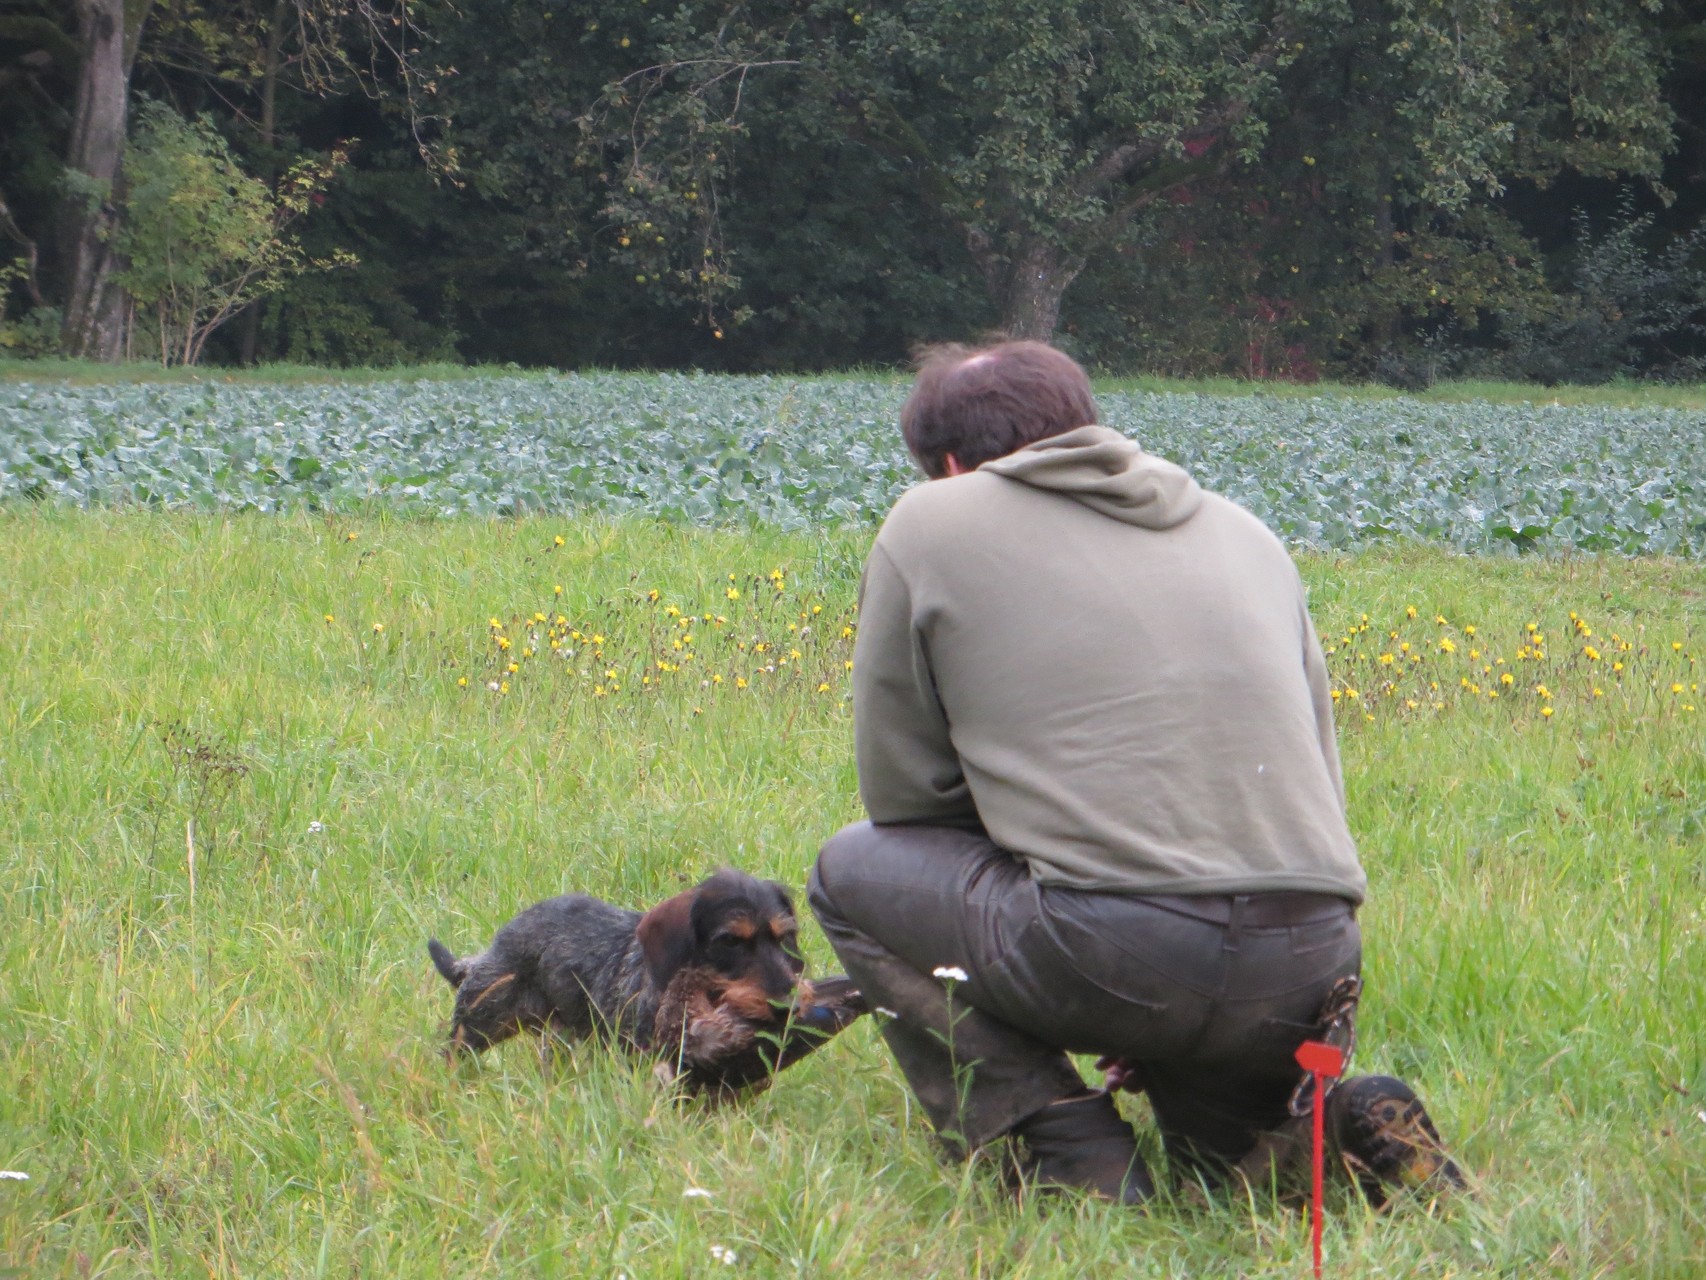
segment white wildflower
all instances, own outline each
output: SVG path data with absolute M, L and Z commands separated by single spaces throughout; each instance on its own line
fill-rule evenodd
M 490 691 L 494 692 L 498 692 L 500 688 L 500 682 L 496 681 L 490 681 L 487 686 Z
M 323 832 L 325 828 L 323 823 L 317 820 L 310 822 L 307 829 L 309 834 L 318 834 Z
M 735 1251 L 718 1244 L 714 1244 L 709 1247 L 712 1258 L 730 1266 L 735 1265 L 738 1261 L 738 1256 Z
M 933 971 L 933 976 L 943 981 L 964 982 L 968 981 L 968 975 L 964 969 L 957 966 L 938 966 Z
M 708 1199 L 713 1198 L 713 1193 L 706 1189 L 694 1186 L 688 1186 L 683 1193 L 684 1198 L 701 1198 Z

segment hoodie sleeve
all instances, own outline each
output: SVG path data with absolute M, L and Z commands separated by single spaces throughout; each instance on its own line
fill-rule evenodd
M 853 679 L 855 751 L 861 798 L 873 823 L 915 823 L 976 827 L 980 824 L 932 677 L 926 646 L 914 619 L 912 595 L 903 576 L 880 544 L 873 548 L 862 582 Z

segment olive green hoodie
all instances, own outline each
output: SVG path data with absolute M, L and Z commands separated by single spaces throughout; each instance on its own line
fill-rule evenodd
M 1259 520 L 1108 428 L 1089 426 L 1042 441 L 958 477 L 924 483 L 901 497 L 881 529 L 866 567 L 854 670 L 855 741 L 861 795 L 873 822 L 983 825 L 996 842 L 1023 857 L 1038 881 L 1100 891 L 1216 894 L 1305 889 L 1361 900 L 1367 884 L 1346 825 L 1327 674 L 1296 569 L 1280 542 Z

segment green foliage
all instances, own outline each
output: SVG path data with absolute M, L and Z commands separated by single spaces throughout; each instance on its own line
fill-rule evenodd
M 788 527 L 877 521 L 917 476 L 893 425 L 905 388 L 895 382 L 616 375 L 326 386 L 0 386 L 0 496 L 209 508 L 351 510 L 373 501 L 410 513 L 493 515 L 537 511 L 646 515 L 676 522 Z M 1538 406 L 1111 393 L 1100 397 L 1105 420 L 1253 511 L 1296 545 L 1347 549 L 1380 540 L 1414 539 L 1470 550 L 1587 550 L 1706 556 L 1706 453 L 1699 414 L 1684 411 Z
M 1512 316 L 1509 364 L 1519 375 L 1545 382 L 1600 382 L 1641 369 L 1660 376 L 1691 378 L 1706 368 L 1706 228 L 1662 242 L 1653 249 L 1654 214 L 1636 214 L 1630 194 L 1624 193 L 1615 221 L 1597 236 L 1585 211 L 1577 210 L 1571 266 L 1573 288 L 1544 313 Z
M 285 228 L 305 211 L 338 162 L 301 161 L 289 170 L 276 191 L 243 173 L 224 140 L 207 120 L 189 120 L 161 104 L 147 103 L 136 114 L 136 139 L 126 154 L 124 217 L 117 244 L 126 264 L 117 279 L 152 318 L 162 364 L 196 364 L 210 335 L 242 308 L 299 274 L 348 264 L 347 255 L 311 261 Z

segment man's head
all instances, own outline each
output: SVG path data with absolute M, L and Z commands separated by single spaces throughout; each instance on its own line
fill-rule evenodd
M 901 413 L 901 428 L 908 447 L 927 475 L 935 480 L 956 470 L 969 470 L 1030 444 L 1099 421 L 1088 377 L 1073 359 L 1045 344 L 1033 341 L 1010 341 L 979 348 L 947 343 L 926 348 L 919 356 L 919 373 Z

